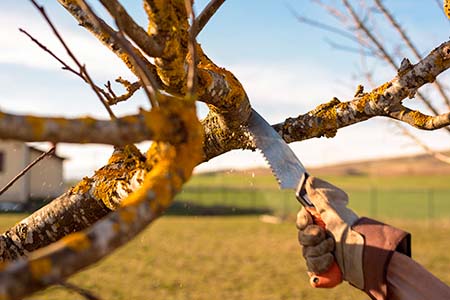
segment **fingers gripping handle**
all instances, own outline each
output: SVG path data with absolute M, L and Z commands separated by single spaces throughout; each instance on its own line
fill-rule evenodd
M 329 269 L 325 272 L 320 274 L 308 273 L 310 277 L 310 283 L 312 287 L 317 288 L 331 288 L 336 286 L 342 282 L 342 273 L 335 259 Z M 304 184 L 308 176 L 306 172 L 297 190 L 296 195 L 298 200 L 312 216 L 313 223 L 319 226 L 324 229 L 326 229 L 326 225 L 322 219 L 319 212 L 316 209 L 313 204 L 310 200 L 304 188 Z
M 323 273 L 319 274 L 309 273 L 310 277 L 310 283 L 312 287 L 317 288 L 331 288 L 336 286 L 342 282 L 342 273 L 335 259 L 334 259 L 333 263 L 327 271 Z M 321 218 L 320 215 L 314 207 L 306 207 L 306 210 L 311 214 L 314 224 L 315 224 L 325 229 L 325 224 Z

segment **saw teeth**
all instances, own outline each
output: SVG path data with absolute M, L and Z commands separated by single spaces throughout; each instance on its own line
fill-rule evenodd
M 272 173 L 276 179 L 279 184 L 281 185 L 282 183 L 281 179 L 278 177 L 277 173 L 274 169 L 268 158 L 266 157 L 263 151 L 260 151 L 264 159 L 267 163 L 269 166 Z

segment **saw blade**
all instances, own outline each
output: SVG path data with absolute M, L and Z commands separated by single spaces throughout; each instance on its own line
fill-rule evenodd
M 306 171 L 304 167 L 293 151 L 274 129 L 253 109 L 248 124 L 248 128 L 255 142 L 256 147 L 260 149 L 265 159 L 268 163 L 279 184 L 282 189 L 296 189 L 305 177 Z

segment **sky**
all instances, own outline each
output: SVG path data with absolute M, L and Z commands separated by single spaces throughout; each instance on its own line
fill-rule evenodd
M 351 99 L 358 84 L 369 86 L 362 75 L 361 56 L 356 53 L 341 50 L 331 46 L 329 41 L 354 47 L 356 45 L 338 36 L 298 22 L 289 8 L 304 16 L 336 26 L 337 22 L 309 0 L 260 0 L 246 1 L 228 0 L 201 33 L 198 39 L 208 56 L 217 64 L 233 72 L 243 85 L 254 108 L 271 123 L 281 122 L 288 117 L 295 117 L 336 96 L 342 101 Z M 10 113 L 73 117 L 86 115 L 107 119 L 108 115 L 92 91 L 79 78 L 61 69 L 59 64 L 31 42 L 18 28 L 23 28 L 62 57 L 67 57 L 44 21 L 28 0 L 15 1 L 0 1 L 0 110 Z M 398 131 L 392 121 L 381 117 L 341 129 L 334 138 L 317 138 L 290 144 L 305 166 L 311 167 L 350 161 L 420 153 L 421 149 Z M 121 76 L 131 81 L 135 78 L 118 59 L 85 30 L 55 1 L 41 1 L 59 31 L 80 61 L 84 63 L 98 85 Z M 424 55 L 449 38 L 450 25 L 434 0 L 411 1 L 407 0 L 385 1 Z M 112 151 L 112 146 L 60 144 L 57 153 L 67 158 L 65 165 L 65 178 L 70 179 L 92 175 L 93 171 L 105 164 Z M 264 166 L 265 162 L 257 152 L 237 150 L 213 159 L 197 167 L 196 171 L 227 170 Z M 449 135 L 442 131 L 427 132 L 411 129 L 419 138 L 437 150 L 450 149 Z M 380 84 L 395 77 L 396 72 L 379 60 L 367 57 L 367 67 L 373 71 L 375 84 Z M 130 100 L 112 108 L 118 116 L 136 113 L 140 107 L 149 108 L 144 95 L 141 90 Z M 415 62 L 411 55 L 401 44 L 398 36 L 378 22 L 377 32 L 394 45 L 389 50 L 402 53 L 396 56 L 398 64 L 405 55 Z M 141 7 L 141 1 L 120 1 L 142 26 L 146 26 L 146 17 Z M 414 99 L 404 103 L 413 108 L 423 108 Z M 196 1 L 197 14 L 206 5 L 207 1 Z M 438 106 L 440 101 L 431 88 L 426 89 Z M 90 1 L 99 13 L 108 18 L 96 1 Z M 199 104 L 199 117 L 206 116 L 206 107 Z M 450 78 L 448 72 L 438 78 L 444 82 Z M 144 150 L 150 143 L 145 142 L 139 145 Z M 342 9 L 338 1 L 328 1 Z M 43 149 L 49 145 L 37 144 Z

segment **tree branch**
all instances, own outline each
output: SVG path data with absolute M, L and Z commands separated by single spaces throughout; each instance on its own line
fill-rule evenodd
M 147 55 L 154 57 L 159 57 L 162 53 L 163 47 L 157 43 L 152 37 L 148 35 L 146 31 L 135 22 L 130 16 L 122 5 L 118 1 L 114 0 L 100 0 L 100 1 L 114 19 L 119 29 L 129 36 Z
M 34 142 L 49 141 L 55 143 L 61 142 L 72 143 L 94 143 L 116 145 L 123 145 L 150 140 L 156 140 L 177 143 L 185 138 L 185 133 L 182 129 L 181 120 L 173 115 L 167 114 L 159 109 L 153 109 L 150 111 L 141 110 L 139 114 L 116 119 L 113 122 L 105 120 L 98 120 L 88 117 L 69 119 L 70 118 L 28 116 L 0 113 L 0 136 L 4 139 L 12 139 L 30 142 Z M 162 124 L 168 124 L 163 127 Z
M 76 1 L 68 0 L 57 0 L 78 22 L 82 26 L 88 30 L 92 34 L 110 50 L 118 56 L 134 74 L 137 74 L 135 67 L 130 62 L 130 54 L 121 46 L 118 43 L 108 32 L 115 31 L 102 20 L 100 22 L 104 28 L 108 28 L 107 32 L 91 22 L 88 18 L 86 13 Z M 149 62 L 137 48 L 133 47 L 133 53 L 138 56 L 144 63 L 147 70 L 153 74 L 157 81 L 158 87 L 163 89 L 164 85 L 158 78 L 155 66 Z
M 337 129 L 359 122 L 364 121 L 375 116 L 390 116 L 390 113 L 398 110 L 403 100 L 407 97 L 411 98 L 422 85 L 433 81 L 441 73 L 450 67 L 450 41 L 444 43 L 435 49 L 426 57 L 421 61 L 407 70 L 400 74 L 392 80 L 380 86 L 368 93 L 364 93 L 359 95 L 352 100 L 347 102 L 341 102 L 336 99 L 326 104 L 321 105 L 309 112 L 296 118 L 289 118 L 283 123 L 274 126 L 281 136 L 288 142 L 298 141 L 316 137 L 324 136 L 331 137 L 336 134 Z M 445 125 L 444 117 L 439 117 L 439 127 Z
M 421 59 L 421 55 L 418 50 L 416 46 L 414 45 L 412 41 L 407 35 L 405 31 L 395 19 L 393 15 L 390 12 L 380 0 L 375 0 L 375 4 L 380 10 L 393 27 L 398 32 L 405 43 L 419 61 Z M 443 99 L 445 104 L 448 109 L 450 109 L 450 99 L 447 95 L 441 83 L 437 80 L 432 84 L 434 84 L 439 93 Z
M 194 27 L 193 34 L 196 36 L 201 32 L 204 27 L 225 1 L 226 0 L 211 0 L 197 18 L 196 21 L 197 25 Z

